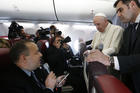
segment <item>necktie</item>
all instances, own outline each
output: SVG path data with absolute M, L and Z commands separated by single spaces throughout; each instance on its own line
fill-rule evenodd
M 36 84 L 41 88 L 43 88 L 44 87 L 42 83 L 38 80 L 34 72 L 32 70 L 31 75 L 31 77 Z
M 131 47 L 132 47 L 136 39 L 136 35 L 137 27 L 138 23 L 135 23 L 133 24 L 132 25 L 131 39 Z

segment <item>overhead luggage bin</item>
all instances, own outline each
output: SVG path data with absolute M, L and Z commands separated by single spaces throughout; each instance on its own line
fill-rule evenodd
M 52 1 L 54 0 L 0 0 L 0 20 L 20 20 L 35 21 L 47 21 L 45 20 L 52 21 L 56 21 L 56 19 L 54 11 L 53 3 Z
M 58 21 L 72 21 L 87 22 L 93 22 L 92 20 L 95 13 L 102 12 L 106 14 L 109 18 L 112 18 L 113 17 L 115 13 L 115 8 L 114 10 L 113 5 L 115 1 L 116 0 L 55 0 L 55 5 L 58 19 L 60 20 Z

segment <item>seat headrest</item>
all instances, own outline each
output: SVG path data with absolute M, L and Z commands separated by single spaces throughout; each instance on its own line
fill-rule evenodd
M 10 49 L 11 48 L 0 48 L 0 67 L 2 67 L 11 63 L 11 60 L 9 55 Z

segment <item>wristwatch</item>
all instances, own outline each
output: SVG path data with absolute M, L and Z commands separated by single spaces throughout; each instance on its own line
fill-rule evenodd
M 110 66 L 114 68 L 114 60 L 113 56 L 111 56 L 109 57 L 110 65 Z

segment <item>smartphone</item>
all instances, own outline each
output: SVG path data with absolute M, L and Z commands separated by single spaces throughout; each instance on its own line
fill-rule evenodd
M 62 80 L 60 81 L 58 85 L 59 85 L 70 75 L 68 74 L 70 73 L 66 74 Z

